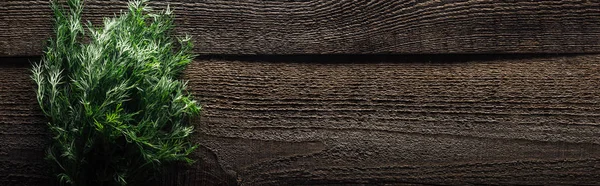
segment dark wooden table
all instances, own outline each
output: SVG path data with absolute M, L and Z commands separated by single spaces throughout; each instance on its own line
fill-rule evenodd
M 266 1 L 256 0 L 228 1 L 174 0 L 169 3 L 175 10 L 179 32 L 187 32 L 194 37 L 200 57 L 189 66 L 182 78 L 188 80 L 190 90 L 204 107 L 202 117 L 194 123 L 197 130 L 194 140 L 203 146 L 193 156 L 199 162 L 190 167 L 172 167 L 159 184 L 166 185 L 310 185 L 342 184 L 371 185 L 424 184 L 456 185 L 475 184 L 540 184 L 545 185 L 600 184 L 600 53 L 600 9 L 600 1 L 402 1 L 388 0 L 370 1 L 284 0 Z M 38 60 L 43 51 L 44 41 L 52 35 L 51 15 L 47 0 L 5 0 L 0 3 L 0 185 L 47 185 L 52 181 L 43 158 L 50 137 L 35 98 L 33 82 L 29 77 L 30 62 Z M 124 7 L 126 0 L 87 0 L 85 18 L 97 24 L 102 16 L 110 16 Z M 153 1 L 152 6 L 159 9 L 167 5 L 166 1 Z

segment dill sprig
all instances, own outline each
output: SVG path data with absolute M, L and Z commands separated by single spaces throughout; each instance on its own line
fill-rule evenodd
M 51 39 L 40 63 L 34 65 L 32 78 L 37 85 L 37 100 L 41 109 L 49 120 L 48 125 L 53 136 L 53 140 L 46 156 L 56 168 L 55 172 L 61 185 L 134 185 L 143 183 L 151 179 L 165 163 L 177 161 L 193 162 L 187 156 L 197 147 L 188 140 L 193 129 L 189 124 L 189 120 L 200 113 L 200 107 L 186 91 L 186 82 L 176 79 L 194 57 L 191 52 L 193 46 L 189 36 L 176 38 L 171 35 L 173 27 L 173 14 L 169 7 L 162 11 L 153 11 L 144 0 L 129 2 L 127 11 L 122 11 L 119 17 L 103 19 L 103 27 L 94 27 L 90 22 L 82 25 L 81 18 L 84 3 L 80 0 L 66 0 L 66 4 L 57 0 L 52 0 L 51 5 L 54 15 L 54 28 L 55 36 Z

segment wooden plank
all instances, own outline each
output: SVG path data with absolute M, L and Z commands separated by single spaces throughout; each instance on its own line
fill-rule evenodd
M 50 136 L 43 116 L 36 101 L 33 82 L 29 77 L 29 60 L 25 58 L 0 58 L 0 185 L 5 186 L 17 185 L 22 186 L 38 186 L 57 185 L 49 171 L 50 167 L 44 159 L 46 150 L 49 144 Z M 167 168 L 165 175 L 152 185 L 164 186 L 181 185 L 235 185 L 237 181 L 233 175 L 224 171 L 218 163 L 216 155 L 206 147 L 202 146 L 191 156 L 198 162 L 192 166 L 176 166 Z
M 33 82 L 28 76 L 28 60 L 23 58 L 19 59 L 10 59 L 0 58 L 0 168 L 0 185 L 44 185 L 48 183 L 49 176 L 48 167 L 43 159 L 45 150 L 48 144 L 49 137 L 43 116 L 39 111 L 33 90 Z
M 190 88 L 205 105 L 204 116 L 198 128 L 203 134 L 201 143 L 214 151 L 226 168 L 235 171 L 245 185 L 380 184 L 403 184 L 410 183 L 444 185 L 485 184 L 511 185 L 516 184 L 600 184 L 600 72 L 600 55 L 498 59 L 475 56 L 468 60 L 451 57 L 365 57 L 365 61 L 349 59 L 324 61 L 319 59 L 289 62 L 284 59 L 267 62 L 247 62 L 228 59 L 200 61 L 189 68 L 185 76 L 190 82 Z
M 187 185 L 228 183 L 232 179 L 244 185 L 382 184 L 497 184 L 501 185 L 526 184 L 561 185 L 583 184 L 600 185 L 600 71 L 600 55 L 500 56 L 460 56 L 309 56 L 260 58 L 255 57 L 199 59 L 189 67 L 183 77 L 188 80 L 190 90 L 204 105 L 203 117 L 197 123 L 197 141 L 206 148 L 195 157 L 208 157 L 213 164 L 212 168 L 193 168 L 175 176 Z M 0 154 L 4 162 L 23 162 L 22 166 L 0 171 L 37 176 L 42 169 L 26 168 L 42 146 L 43 126 L 36 110 L 26 67 L 6 68 L 2 65 L 0 83 L 0 135 Z M 208 182 L 211 171 L 215 171 L 222 182 Z M 196 174 L 203 171 L 203 182 L 194 181 Z M 8 178 L 0 177 L 0 185 L 4 185 Z M 23 149 L 17 154 L 13 149 Z
M 272 1 L 252 0 L 233 1 L 217 0 L 206 1 L 196 0 L 158 0 L 151 4 L 156 7 L 164 7 L 169 4 L 176 8 L 178 31 L 191 34 L 195 38 L 197 54 L 358 54 L 459 53 L 577 53 L 600 52 L 600 1 L 594 0 L 509 1 L 484 0 L 438 1 L 375 0 L 367 1 L 343 0 L 336 1 L 324 0 L 309 0 L 299 1 L 277 0 Z M 0 3 L 0 56 L 40 56 L 45 40 L 51 36 L 51 15 L 47 0 L 5 0 Z M 111 16 L 125 7 L 125 0 L 88 0 L 84 18 L 96 23 L 104 16 Z

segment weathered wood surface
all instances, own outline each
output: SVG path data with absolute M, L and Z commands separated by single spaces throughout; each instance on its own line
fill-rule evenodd
M 202 162 L 213 162 L 211 166 L 199 165 L 176 175 L 187 185 L 225 184 L 238 181 L 243 185 L 384 184 L 546 184 L 600 184 L 600 55 L 538 56 L 362 56 L 328 57 L 318 56 L 274 57 L 243 61 L 233 58 L 198 60 L 191 65 L 183 77 L 189 80 L 190 89 L 204 105 L 203 117 L 197 123 L 197 141 L 205 147 L 198 157 L 206 157 Z M 26 65 L 3 65 L 0 70 L 0 185 L 37 185 L 47 180 L 42 158 L 47 136 L 42 117 L 37 109 Z
M 371 0 L 367 1 L 345 0 L 304 0 L 300 1 L 280 0 L 255 0 L 229 1 L 223 0 L 170 0 L 169 4 L 176 8 L 178 31 L 191 34 L 196 40 L 196 52 L 203 54 L 355 54 L 388 53 L 573 53 L 600 52 L 600 1 L 594 0 L 505 1 L 489 0 L 446 0 L 440 1 L 420 0 L 414 1 L 400 0 Z M 41 54 L 45 40 L 50 37 L 52 24 L 47 0 L 2 0 L 0 4 L 0 56 L 33 56 Z M 84 18 L 97 24 L 102 17 L 111 16 L 125 8 L 125 0 L 88 0 Z M 166 7 L 167 0 L 157 0 L 152 4 L 161 8 Z

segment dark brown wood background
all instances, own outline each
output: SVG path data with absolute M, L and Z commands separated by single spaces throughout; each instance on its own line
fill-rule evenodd
M 288 185 L 364 184 L 373 185 L 424 184 L 448 185 L 483 184 L 542 184 L 547 185 L 600 184 L 600 53 L 600 1 L 483 1 L 398 1 L 256 0 L 228 1 L 174 0 L 169 3 L 176 8 L 178 31 L 194 35 L 200 57 L 188 68 L 182 78 L 189 80 L 189 88 L 204 107 L 203 116 L 195 123 L 197 130 L 195 140 L 203 146 L 193 155 L 199 162 L 191 167 L 172 167 L 158 185 Z M 39 59 L 45 40 L 51 36 L 51 15 L 46 0 L 5 0 L 0 3 L 0 185 L 48 185 L 52 181 L 43 157 L 49 137 L 43 116 L 38 109 L 29 75 L 30 63 Z M 111 15 L 124 7 L 124 0 L 88 0 L 86 18 L 96 22 L 102 17 Z M 165 7 L 166 1 L 154 1 L 153 6 Z
M 558 0 L 542 1 L 508 0 L 356 0 L 242 0 L 236 1 L 214 0 L 156 0 L 152 4 L 161 8 L 170 4 L 178 15 L 178 31 L 188 33 L 195 37 L 197 53 L 204 54 L 339 54 L 424 53 L 575 53 L 600 51 L 600 0 Z M 21 56 L 40 55 L 46 39 L 50 37 L 52 24 L 48 0 L 2 0 L 0 7 L 0 55 L 16 55 Z M 88 0 L 84 18 L 98 24 L 102 17 L 111 16 L 125 8 L 126 0 Z

